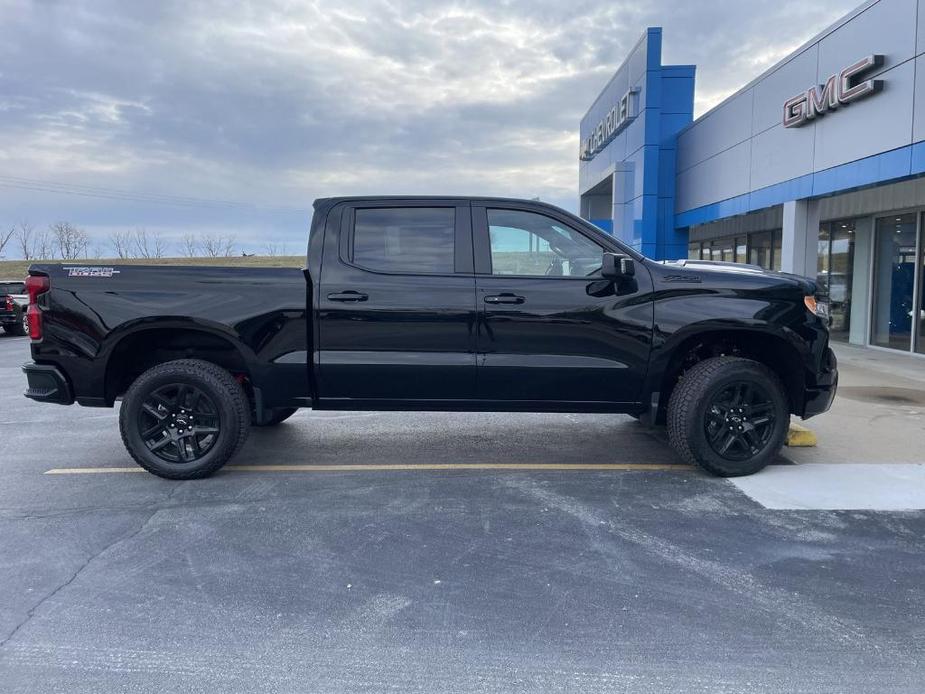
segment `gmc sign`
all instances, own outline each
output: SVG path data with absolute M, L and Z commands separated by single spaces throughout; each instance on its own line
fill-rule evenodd
M 823 85 L 813 87 L 789 99 L 784 104 L 783 127 L 799 127 L 814 119 L 838 108 L 880 91 L 883 86 L 882 80 L 859 80 L 863 75 L 883 64 L 883 55 L 869 55 L 828 78 Z

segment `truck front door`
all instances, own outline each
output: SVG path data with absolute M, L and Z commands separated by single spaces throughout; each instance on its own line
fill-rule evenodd
M 472 203 L 479 326 L 478 337 L 478 398 L 507 402 L 510 409 L 529 409 L 539 403 L 550 409 L 606 409 L 607 404 L 638 402 L 648 363 L 652 334 L 651 276 L 639 262 L 635 278 L 615 282 L 600 277 L 603 251 L 615 251 L 552 210 L 540 212 L 515 203 Z
M 469 204 L 453 200 L 391 201 L 343 204 L 337 231 L 326 230 L 318 302 L 319 386 L 320 402 L 322 406 L 344 408 L 355 406 L 402 406 L 471 399 L 475 394 L 475 291 Z

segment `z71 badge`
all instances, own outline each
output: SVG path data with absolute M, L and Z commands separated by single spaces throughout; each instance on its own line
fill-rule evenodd
M 68 277 L 102 277 L 111 278 L 114 274 L 118 274 L 121 272 L 111 267 L 85 266 L 79 266 L 75 267 L 68 267 Z

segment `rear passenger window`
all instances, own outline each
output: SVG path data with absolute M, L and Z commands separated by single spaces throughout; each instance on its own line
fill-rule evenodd
M 455 208 L 409 208 L 369 208 L 356 210 L 351 257 L 352 263 L 372 270 L 413 274 L 418 273 L 453 273 L 455 266 Z

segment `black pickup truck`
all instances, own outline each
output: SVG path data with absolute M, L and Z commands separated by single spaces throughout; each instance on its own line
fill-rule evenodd
M 305 269 L 237 269 L 212 267 L 32 265 L 27 281 L 33 362 L 26 364 L 27 397 L 45 402 L 110 408 L 120 399 L 120 433 L 131 456 L 149 472 L 175 480 L 203 477 L 219 469 L 243 445 L 251 426 L 277 425 L 301 407 L 348 410 L 589 412 L 624 413 L 667 426 L 670 441 L 682 458 L 721 476 L 747 475 L 764 467 L 782 447 L 791 414 L 806 418 L 828 410 L 837 388 L 836 360 L 829 346 L 825 300 L 812 280 L 743 265 L 650 261 L 589 223 L 549 204 L 511 199 L 411 197 L 325 198 L 315 201 Z

